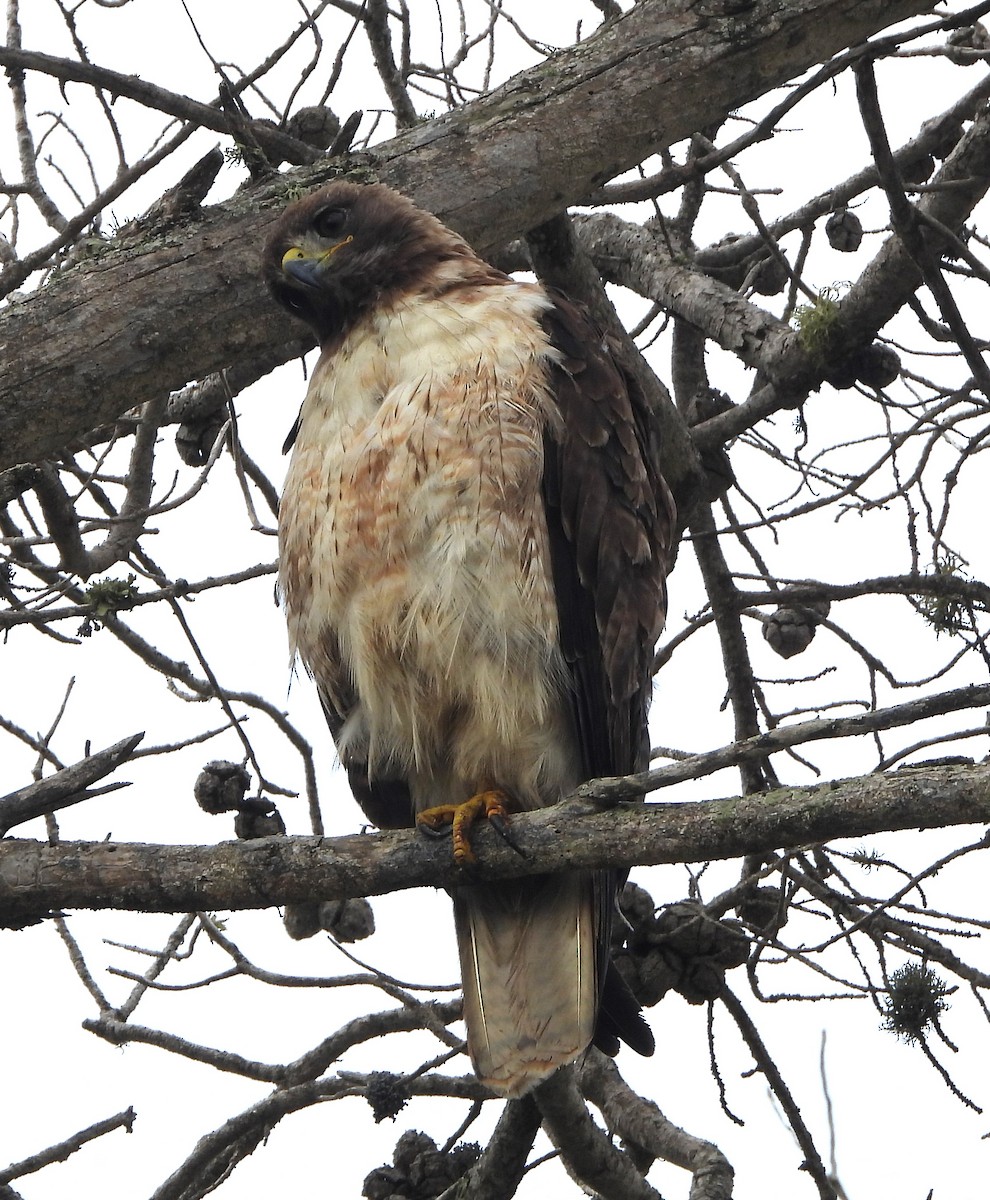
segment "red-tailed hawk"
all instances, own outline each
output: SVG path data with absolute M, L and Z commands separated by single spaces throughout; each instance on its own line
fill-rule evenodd
M 275 225 L 265 249 L 265 277 L 276 298 L 313 327 L 323 350 L 290 440 L 293 450 L 279 513 L 280 579 L 292 650 L 314 676 L 349 784 L 370 820 L 382 827 L 454 823 L 454 852 L 463 863 L 473 858 L 465 825 L 478 810 L 495 814 L 551 805 L 588 778 L 629 773 L 645 766 L 652 654 L 664 617 L 664 569 L 671 531 L 670 498 L 647 452 L 649 413 L 580 308 L 535 284 L 515 281 L 482 261 L 462 238 L 385 186 L 337 182 L 292 205 Z M 645 1054 L 653 1050 L 653 1037 L 608 955 L 617 879 L 615 873 L 575 873 L 500 883 L 473 882 L 468 869 L 454 896 L 469 1051 L 478 1077 L 505 1096 L 521 1095 L 593 1042 L 614 1053 L 620 1037 Z

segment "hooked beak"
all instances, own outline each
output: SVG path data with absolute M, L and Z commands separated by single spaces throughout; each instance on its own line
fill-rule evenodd
M 321 286 L 323 270 L 328 266 L 329 261 L 336 252 L 353 240 L 351 235 L 326 250 L 316 253 L 299 246 L 292 246 L 282 257 L 281 264 L 283 273 L 293 279 L 307 286 L 314 287 Z

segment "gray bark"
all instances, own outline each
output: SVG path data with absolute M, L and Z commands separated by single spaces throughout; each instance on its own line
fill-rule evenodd
M 617 174 L 878 30 L 927 9 L 924 0 L 758 0 L 750 5 L 646 0 L 590 38 L 470 105 L 408 131 L 365 156 L 299 168 L 179 224 L 142 230 L 108 246 L 97 258 L 60 273 L 49 285 L 11 305 L 0 317 L 0 351 L 5 367 L 0 389 L 0 468 L 48 456 L 140 403 L 272 347 L 284 347 L 282 362 L 298 352 L 298 332 L 267 298 L 258 278 L 258 255 L 267 228 L 290 196 L 324 182 L 343 169 L 357 170 L 397 187 L 456 227 L 484 253 L 539 224 Z
M 513 818 L 513 829 L 525 857 L 503 844 L 489 827 L 474 830 L 473 843 L 480 860 L 471 878 L 509 878 L 540 872 L 726 859 L 893 830 L 990 822 L 990 767 L 977 765 L 908 769 L 805 788 L 782 788 L 762 794 L 700 803 L 631 805 L 603 812 L 576 803 Z M 0 840 L 0 923 L 19 924 L 60 909 L 125 909 L 156 912 L 256 908 L 309 900 L 368 896 L 417 886 L 448 887 L 464 882 L 464 870 L 455 866 L 448 838 L 433 840 L 410 830 L 336 838 L 280 837 L 208 846 L 65 842 L 51 846 L 30 840 Z

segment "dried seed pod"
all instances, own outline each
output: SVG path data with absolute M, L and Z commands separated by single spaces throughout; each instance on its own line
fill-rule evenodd
M 653 929 L 656 907 L 653 899 L 649 892 L 638 884 L 627 882 L 618 897 L 619 910 L 624 919 L 623 923 L 616 923 L 614 933 L 618 938 L 618 945 L 622 944 L 627 936 Z
M 785 263 L 775 256 L 768 256 L 760 265 L 753 279 L 753 288 L 756 293 L 765 296 L 773 296 L 781 293 L 787 285 L 790 277 L 788 269 Z
M 480 1158 L 481 1148 L 475 1143 L 460 1143 L 446 1153 L 438 1149 L 435 1142 L 426 1135 L 414 1130 L 408 1130 L 400 1137 L 393 1154 L 393 1165 L 379 1167 L 368 1175 L 363 1183 L 362 1194 L 368 1200 L 403 1200 L 409 1198 L 424 1200 L 446 1193 Z
M 227 389 L 220 374 L 212 374 L 181 389 L 170 396 L 167 407 L 167 419 L 178 426 L 175 436 L 176 448 L 180 458 L 186 465 L 195 466 L 205 465 L 218 435 L 227 418 Z
M 629 895 L 625 890 L 620 904 L 624 915 L 631 921 L 627 947 L 615 955 L 617 967 L 638 1001 L 645 1006 L 656 1004 L 668 991 L 675 990 L 691 1003 L 702 1003 L 716 997 L 721 990 L 725 971 L 746 962 L 749 951 L 749 939 L 741 922 L 710 917 L 698 902 L 685 900 L 668 906 L 654 916 L 649 895 L 638 888 Z
M 194 796 L 200 807 L 208 813 L 216 814 L 240 808 L 251 782 L 251 776 L 243 765 L 226 761 L 211 761 L 204 766 L 194 784 Z
M 400 1136 L 393 1154 L 393 1164 L 400 1170 L 408 1174 L 416 1160 L 427 1154 L 437 1152 L 437 1146 L 433 1139 L 426 1134 L 416 1130 L 408 1130 Z
M 700 1004 L 716 998 L 721 990 L 725 971 L 746 962 L 749 951 L 749 939 L 741 923 L 733 920 L 717 920 L 707 915 L 702 906 L 693 901 L 683 901 L 668 906 L 657 918 L 656 929 L 652 939 L 670 968 L 677 975 L 673 986 L 689 1003 Z
M 243 801 L 235 818 L 234 825 L 235 836 L 244 840 L 251 840 L 272 836 L 285 836 L 286 827 L 275 805 L 270 801 L 260 798 Z
M 296 111 L 285 124 L 285 133 L 321 150 L 327 150 L 340 129 L 340 121 L 329 108 L 322 106 L 307 106 Z
M 934 158 L 930 155 L 924 155 L 906 165 L 901 172 L 904 183 L 907 185 L 924 183 L 933 173 L 935 168 Z
M 176 429 L 175 440 L 176 450 L 182 462 L 190 466 L 204 466 L 208 460 L 225 421 L 225 415 L 217 412 L 200 423 L 183 423 Z
M 857 378 L 866 385 L 878 389 L 891 385 L 899 377 L 901 366 L 899 355 L 890 346 L 880 343 L 875 343 L 863 350 L 857 359 Z
M 723 446 L 715 446 L 702 451 L 700 456 L 703 475 L 699 497 L 707 502 L 712 503 L 726 493 L 734 482 L 734 475 L 728 455 Z M 733 408 L 734 404 L 726 394 L 710 387 L 702 387 L 689 399 L 685 411 L 687 425 L 692 426 Z
M 830 601 L 809 599 L 785 601 L 768 617 L 763 627 L 763 636 L 775 653 L 786 659 L 803 652 L 813 640 L 817 626 L 829 613 Z M 782 601 L 793 588 L 783 588 L 780 593 Z
M 676 989 L 679 978 L 679 973 L 669 965 L 661 952 L 655 949 L 644 949 L 635 953 L 623 952 L 615 958 L 617 968 L 626 984 L 640 1005 L 647 1007 L 655 1006 L 669 991 Z
M 980 53 L 990 49 L 990 36 L 982 23 L 977 23 L 954 30 L 946 38 L 946 56 L 954 65 L 967 66 L 983 60 Z
M 401 1077 L 390 1072 L 374 1072 L 369 1075 L 365 1090 L 365 1097 L 372 1109 L 373 1118 L 377 1124 L 388 1118 L 394 1118 L 407 1105 L 409 1098 L 408 1086 Z
M 736 907 L 736 911 L 740 919 L 755 930 L 775 934 L 787 921 L 787 907 L 782 901 L 783 894 L 781 888 L 769 886 L 754 887 Z
M 372 907 L 366 899 L 360 897 L 334 901 L 325 901 L 319 905 L 319 926 L 331 934 L 340 942 L 349 943 L 365 939 L 375 932 L 375 922 Z
M 824 378 L 832 387 L 838 390 L 845 390 L 853 387 L 857 380 L 857 356 L 853 355 L 836 361 L 826 363 L 824 371 Z
M 453 1180 L 459 1179 L 472 1166 L 477 1162 L 481 1155 L 481 1146 L 477 1143 L 470 1142 L 457 1144 L 447 1153 Z
M 825 226 L 826 236 L 832 248 L 841 252 L 854 252 L 859 248 L 863 237 L 863 228 L 859 217 L 851 210 L 843 208 L 835 211 L 828 217 Z
M 285 904 L 283 915 L 283 924 L 287 934 L 293 940 L 304 940 L 313 936 L 321 930 L 320 913 L 320 905 L 315 902 Z

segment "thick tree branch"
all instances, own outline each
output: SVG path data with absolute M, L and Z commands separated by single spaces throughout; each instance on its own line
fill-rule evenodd
M 922 0 L 794 0 L 786 5 L 760 0 L 725 17 L 708 15 L 706 5 L 645 0 L 592 38 L 517 76 L 496 92 L 382 145 L 362 165 L 459 229 L 484 253 L 585 197 L 604 181 L 843 48 L 928 7 Z M 298 333 L 271 303 L 258 280 L 257 259 L 266 228 L 293 190 L 319 185 L 341 168 L 324 160 L 205 211 L 195 222 L 110 246 L 96 261 L 78 266 L 0 316 L 0 349 L 6 365 L 0 392 L 0 467 L 43 457 L 139 403 L 217 370 L 266 345 L 297 344 Z M 565 136 L 579 126 L 582 137 Z
M 473 839 L 481 861 L 470 878 L 509 878 L 540 872 L 723 859 L 892 830 L 990 822 L 990 767 L 979 765 L 917 769 L 834 782 L 811 788 L 782 788 L 752 796 L 698 803 L 637 805 L 603 812 L 576 803 L 514 817 L 514 830 L 525 857 L 503 844 L 490 829 L 477 829 Z M 0 842 L 0 920 L 13 925 L 64 908 L 176 911 L 259 908 L 290 902 L 372 895 L 419 886 L 450 887 L 465 881 L 465 872 L 454 863 L 448 843 L 405 831 L 334 838 L 280 837 L 208 846 L 153 846 L 144 844 L 65 842 L 53 846 L 13 838 Z
M 601 1112 L 611 1133 L 651 1155 L 690 1171 L 693 1176 L 689 1200 L 731 1200 L 734 1171 L 724 1155 L 711 1143 L 688 1133 L 668 1120 L 653 1102 L 637 1094 L 623 1079 L 614 1061 L 593 1048 L 580 1063 L 578 1071 L 582 1092 Z
M 526 1160 L 542 1122 L 541 1113 L 530 1096 L 509 1103 L 505 1107 L 493 1134 L 480 1158 L 463 1179 L 451 1186 L 438 1200 L 502 1200 L 514 1196 L 526 1169 Z
M 601 1200 L 662 1200 L 659 1193 L 648 1184 L 636 1168 L 631 1157 L 612 1144 L 605 1132 L 593 1121 L 584 1103 L 573 1068 L 564 1068 L 551 1075 L 534 1093 L 534 1098 L 542 1113 L 547 1134 L 562 1156 L 569 1173 Z
M 619 284 L 657 302 L 664 309 L 699 329 L 706 337 L 737 356 L 742 362 L 787 385 L 807 391 L 816 377 L 812 363 L 801 345 L 795 329 L 720 281 L 678 261 L 654 231 L 609 213 L 577 217 L 574 222 L 583 244 L 607 281 Z M 710 421 L 697 428 L 708 428 Z

